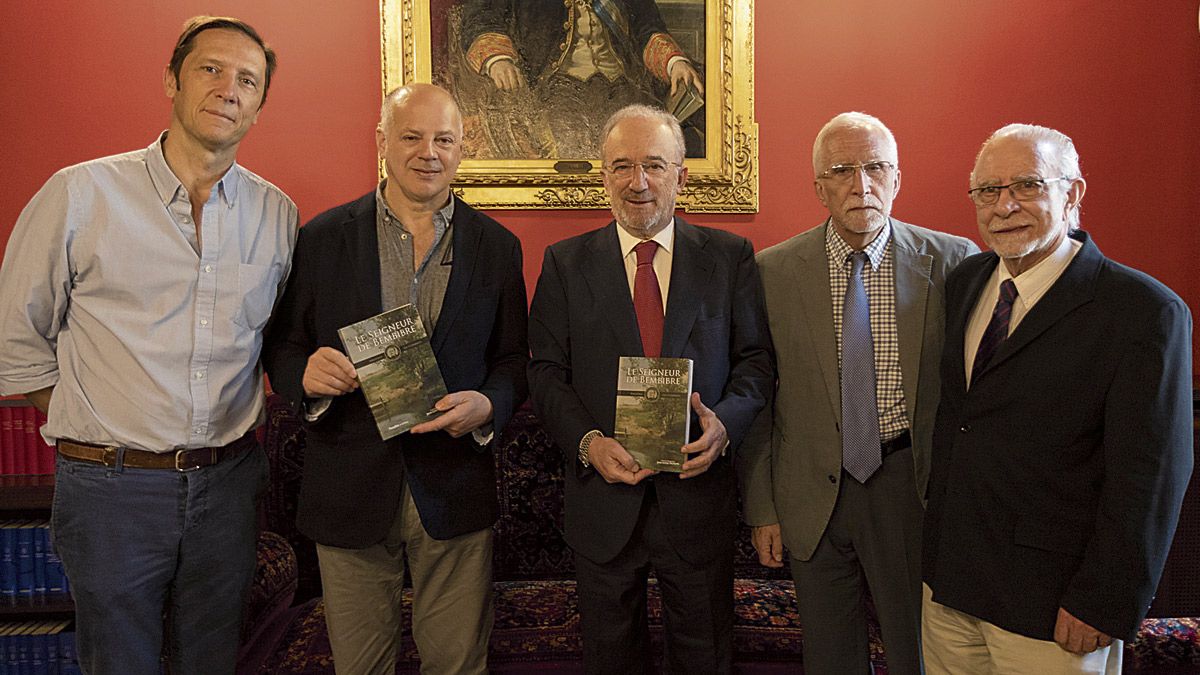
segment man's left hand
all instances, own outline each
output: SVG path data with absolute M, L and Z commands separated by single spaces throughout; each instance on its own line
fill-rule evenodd
M 472 432 L 493 418 L 493 409 L 490 399 L 478 391 L 466 390 L 449 394 L 440 399 L 434 407 L 443 413 L 436 419 L 414 426 L 410 431 L 418 434 L 444 430 L 453 437 L 457 438 Z
M 1081 655 L 1092 652 L 1099 648 L 1108 647 L 1113 641 L 1111 636 L 1103 633 L 1073 616 L 1066 610 L 1059 607 L 1054 633 L 1054 640 L 1063 649 L 1074 654 Z
M 700 96 L 704 96 L 704 88 L 703 79 L 688 60 L 684 59 L 679 59 L 671 66 L 668 73 L 671 84 L 670 95 L 674 96 L 679 88 L 690 83 L 697 91 Z
M 681 479 L 691 478 L 704 473 L 727 446 L 728 438 L 725 426 L 712 410 L 702 403 L 699 393 L 693 392 L 690 403 L 698 416 L 703 433 L 697 440 L 682 447 L 682 452 L 687 454 L 700 453 L 685 462 L 682 466 Z

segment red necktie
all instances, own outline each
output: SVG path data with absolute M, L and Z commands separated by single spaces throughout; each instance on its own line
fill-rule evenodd
M 634 283 L 634 304 L 643 346 L 644 357 L 660 357 L 664 322 L 664 309 L 660 286 L 653 265 L 653 260 L 658 247 L 657 242 L 651 240 L 642 242 L 634 247 L 637 258 L 637 264 Z

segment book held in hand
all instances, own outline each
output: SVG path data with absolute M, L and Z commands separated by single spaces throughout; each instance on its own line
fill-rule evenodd
M 692 360 L 679 358 L 658 358 L 621 356 L 619 363 L 614 437 L 635 459 L 641 468 L 679 473 L 686 457 L 680 449 L 688 442 L 691 416 L 690 397 L 692 386 Z
M 434 418 L 439 414 L 433 406 L 447 391 L 420 316 L 415 306 L 408 304 L 339 329 L 339 334 L 347 353 L 357 372 L 361 390 L 367 400 L 383 439 L 387 440 L 407 431 L 414 426 Z
M 667 110 L 681 123 L 705 105 L 704 98 L 692 84 L 688 83 L 684 86 L 680 86 L 668 102 Z

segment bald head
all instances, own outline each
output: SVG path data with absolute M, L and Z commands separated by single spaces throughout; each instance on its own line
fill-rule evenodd
M 385 98 L 381 107 L 379 128 L 386 130 L 391 123 L 397 111 L 408 106 L 445 106 L 452 111 L 451 115 L 457 122 L 457 136 L 461 138 L 462 132 L 462 124 L 461 113 L 453 96 L 440 87 L 429 83 L 411 83 L 392 90 Z

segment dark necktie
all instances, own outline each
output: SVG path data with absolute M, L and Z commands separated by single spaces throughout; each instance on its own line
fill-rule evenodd
M 634 283 L 634 304 L 645 357 L 656 357 L 660 355 L 663 334 L 664 318 L 664 308 L 661 291 L 653 265 L 653 260 L 658 247 L 657 242 L 651 240 L 642 242 L 634 247 L 637 259 L 637 264 Z
M 863 251 L 852 253 L 852 268 L 845 296 L 842 326 L 842 358 L 841 381 L 843 464 L 847 472 L 861 483 L 865 483 L 882 463 L 876 391 L 876 379 L 873 344 L 868 300 L 862 274 L 867 258 Z
M 1012 279 L 1007 279 L 1001 284 L 998 298 L 990 321 L 979 343 L 973 364 L 971 381 L 973 382 L 981 371 L 985 368 L 1008 336 L 1012 306 L 1018 292 Z

